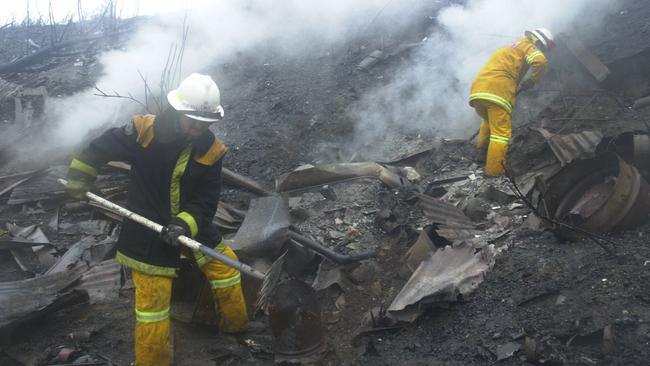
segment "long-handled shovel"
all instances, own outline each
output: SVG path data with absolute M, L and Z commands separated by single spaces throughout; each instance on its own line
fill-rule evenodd
M 178 236 L 179 243 L 193 250 L 201 252 L 203 254 L 262 281 L 260 292 L 255 308 L 260 308 L 265 306 L 267 300 L 276 287 L 280 277 L 284 259 L 283 255 L 275 261 L 266 275 L 248 265 L 232 259 L 186 236 Z M 90 192 L 86 192 L 86 197 L 101 207 L 144 226 L 158 233 L 162 232 L 163 226 L 157 223 Z M 66 185 L 67 181 L 59 178 L 59 182 Z

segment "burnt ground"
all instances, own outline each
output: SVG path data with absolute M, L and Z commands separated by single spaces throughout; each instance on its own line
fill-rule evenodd
M 647 365 L 650 354 L 649 226 L 609 237 L 616 245 L 616 256 L 609 255 L 590 240 L 562 244 L 551 234 L 521 227 L 526 210 L 495 209 L 497 216 L 505 219 L 512 231 L 494 244 L 510 248 L 502 253 L 477 290 L 468 297 L 447 306 L 430 309 L 416 321 L 398 329 L 354 337 L 370 308 L 388 305 L 407 279 L 398 276 L 400 258 L 428 222 L 406 192 L 394 191 L 376 181 L 366 180 L 331 185 L 337 199 L 327 199 L 317 190 L 291 194 L 294 225 L 342 253 L 375 247 L 379 254 L 376 260 L 343 268 L 348 282 L 319 293 L 328 348 L 323 364 L 438 365 L 533 364 L 525 359 L 551 365 Z M 354 122 L 346 112 L 367 89 L 385 84 L 394 70 L 404 66 L 408 52 L 387 60 L 364 72 L 355 67 L 376 46 L 375 41 L 361 39 L 341 49 L 314 50 L 301 59 L 279 56 L 271 51 L 239 55 L 228 63 L 215 65 L 211 73 L 219 77 L 228 116 L 216 130 L 230 148 L 225 165 L 272 187 L 274 178 L 304 163 L 347 161 L 355 154 L 345 147 L 354 131 Z M 559 80 L 571 80 L 561 92 L 545 97 L 541 107 L 537 97 L 521 98 L 519 103 L 531 113 L 514 117 L 515 131 L 511 152 L 512 170 L 518 174 L 555 160 L 542 135 L 530 128 L 542 126 L 550 131 L 567 133 L 596 128 L 609 135 L 643 128 L 650 112 L 628 108 L 640 94 L 638 84 L 630 89 L 628 81 L 597 87 L 566 51 L 559 51 L 544 88 L 553 90 Z M 90 354 L 99 354 L 122 366 L 132 362 L 133 291 L 124 288 L 117 302 L 97 306 L 83 303 L 60 310 L 20 330 L 0 356 L 1 365 L 20 365 L 16 358 L 32 355 L 40 358 L 61 346 L 78 346 Z M 175 355 L 178 365 L 213 364 L 215 358 L 222 364 L 272 364 L 268 331 L 236 337 L 220 336 L 213 327 L 186 323 L 177 315 L 174 322 Z M 423 177 L 418 186 L 426 190 L 429 182 L 445 177 L 480 172 L 470 143 L 454 140 L 409 161 Z M 99 70 L 93 59 L 96 50 L 87 54 L 84 68 L 70 68 L 75 56 L 23 74 L 4 75 L 9 81 L 56 90 L 50 95 L 67 94 L 90 84 Z M 34 223 L 41 218 L 27 209 L 2 210 L 2 222 Z M 7 251 L 0 251 L 2 280 L 25 278 Z M 395 230 L 387 232 L 375 223 L 376 212 L 389 207 L 400 221 Z M 245 208 L 251 195 L 226 186 L 224 200 Z M 400 43 L 420 40 L 429 24 L 418 24 L 399 38 Z M 643 37 L 643 24 L 625 18 L 625 36 Z M 41 164 L 66 164 L 70 151 L 62 151 Z M 467 196 L 473 196 L 491 181 L 481 180 L 465 187 Z M 93 333 L 88 340 L 70 340 L 68 334 L 84 330 Z M 497 361 L 506 346 L 521 347 L 512 357 Z M 315 277 L 317 267 L 311 264 L 301 275 L 308 282 Z M 71 244 L 77 237 L 60 237 L 48 232 L 56 242 Z M 188 302 L 178 296 L 174 305 L 181 313 Z M 640 0 L 625 2 L 638 13 Z M 488 227 L 496 222 L 493 217 L 481 223 Z M 533 354 L 523 344 L 536 344 Z M 622 21 L 618 12 L 609 22 Z M 637 58 L 636 63 L 647 61 L 643 53 Z M 593 44 L 597 52 L 608 47 Z M 641 71 L 636 78 L 650 80 Z M 365 152 L 356 150 L 358 162 Z M 627 32 L 636 26 L 639 30 L 631 35 Z

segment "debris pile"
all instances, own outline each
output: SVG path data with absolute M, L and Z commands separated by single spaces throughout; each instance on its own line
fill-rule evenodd
M 3 196 L 8 197 L 2 209 L 2 216 L 6 223 L 5 230 L 1 231 L 2 248 L 7 250 L 14 264 L 2 267 L 2 290 L 0 301 L 3 305 L 0 323 L 7 335 L 27 322 L 39 319 L 50 312 L 81 302 L 100 303 L 114 301 L 125 280 L 122 269 L 113 258 L 119 227 L 109 218 L 85 204 L 66 205 L 61 184 L 55 181 L 65 173 L 65 167 L 54 167 L 42 171 L 22 173 L 0 178 L 7 188 L 3 189 Z M 101 186 L 113 183 L 104 180 Z
M 182 362 L 232 364 L 311 363 L 336 364 L 521 364 L 646 364 L 648 355 L 650 236 L 650 132 L 644 122 L 650 118 L 647 100 L 650 73 L 641 65 L 650 60 L 647 44 L 623 57 L 605 57 L 613 39 L 596 46 L 578 35 L 564 35 L 551 74 L 554 80 L 542 86 L 557 89 L 541 108 L 532 108 L 533 93 L 519 97 L 506 177 L 486 177 L 472 140 L 424 136 L 388 136 L 383 159 L 337 147 L 334 154 L 321 154 L 321 148 L 350 133 L 345 107 L 354 103 L 360 93 L 403 65 L 424 35 L 413 29 L 413 35 L 392 45 L 372 44 L 314 54 L 296 64 L 278 56 L 242 55 L 234 62 L 214 67 L 232 77 L 224 91 L 232 94 L 232 115 L 216 127 L 230 147 L 223 170 L 223 193 L 214 221 L 243 262 L 266 274 L 275 262 L 282 265 L 280 284 L 263 309 L 255 309 L 261 281 L 242 275 L 242 285 L 252 321 L 249 331 L 232 337 L 214 332 L 216 321 L 209 286 L 190 256 L 185 257 L 173 285 L 172 314 L 174 338 Z M 66 176 L 67 155 L 17 170 L 15 166 L 1 171 L 0 186 L 0 362 L 41 365 L 69 364 L 124 365 L 132 361 L 133 285 L 129 272 L 113 259 L 123 217 L 87 202 L 72 202 L 56 179 Z M 66 88 L 60 82 L 26 83 L 27 76 L 4 72 L 0 64 L 0 115 L 13 135 L 2 140 L 21 142 L 23 128 L 32 131 L 47 122 L 42 105 Z M 96 193 L 122 206 L 126 200 L 130 168 L 126 162 L 110 162 L 99 171 Z M 34 75 L 81 69 L 95 76 L 94 55 L 61 56 L 61 61 L 48 61 L 47 51 L 23 68 Z M 315 113 L 308 99 L 332 97 L 331 90 L 344 90 Z M 326 61 L 337 76 L 318 74 Z M 325 127 L 320 112 L 332 117 Z

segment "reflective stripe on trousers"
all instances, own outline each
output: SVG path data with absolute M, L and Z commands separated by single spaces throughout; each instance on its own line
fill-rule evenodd
M 136 321 L 144 323 L 151 323 L 161 321 L 169 318 L 170 312 L 170 308 L 167 308 L 161 311 L 155 312 L 148 312 L 140 311 L 136 308 L 135 313 L 136 311 Z
M 241 282 L 241 278 L 240 274 L 236 274 L 236 275 L 228 278 L 215 280 L 210 280 L 210 284 L 213 290 L 214 289 L 225 288 L 233 286 Z
M 490 141 L 492 142 L 496 142 L 506 144 L 506 145 L 509 144 L 509 138 L 496 135 L 490 135 Z

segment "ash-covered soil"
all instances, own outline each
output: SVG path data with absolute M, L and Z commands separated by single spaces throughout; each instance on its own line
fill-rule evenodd
M 393 365 L 397 364 L 414 365 L 423 364 L 446 365 L 482 365 L 495 363 L 500 355 L 499 348 L 512 343 L 522 347 L 514 356 L 498 362 L 507 365 L 528 365 L 524 345 L 526 336 L 534 340 L 539 364 L 562 365 L 647 365 L 650 337 L 648 323 L 650 312 L 648 290 L 650 248 L 647 244 L 650 226 L 610 239 L 617 244 L 617 257 L 611 257 L 589 239 L 574 243 L 559 243 L 549 234 L 519 232 L 508 239 L 511 249 L 499 259 L 478 290 L 467 299 L 446 309 L 434 309 L 417 322 L 397 331 L 374 335 L 367 340 L 363 364 Z M 610 342 L 603 340 L 603 328 L 612 326 L 613 338 Z
M 649 226 L 608 238 L 616 244 L 616 256 L 610 256 L 590 240 L 561 244 L 551 233 L 532 231 L 519 226 L 526 212 L 499 208 L 496 217 L 507 217 L 514 229 L 496 244 L 510 248 L 501 254 L 483 282 L 472 295 L 446 307 L 432 309 L 415 322 L 395 330 L 354 337 L 371 308 L 388 306 L 407 279 L 399 276 L 399 260 L 428 222 L 408 193 L 389 189 L 378 181 L 361 180 L 330 185 L 336 199 L 327 198 L 316 189 L 289 195 L 294 225 L 341 253 L 376 248 L 378 258 L 342 268 L 348 282 L 320 293 L 328 349 L 322 364 L 403 365 L 527 365 L 527 358 L 548 365 L 646 365 L 650 363 L 650 265 Z M 227 117 L 215 130 L 230 148 L 225 165 L 272 188 L 274 178 L 306 163 L 344 162 L 376 154 L 376 150 L 360 151 L 354 141 L 355 122 L 347 112 L 365 91 L 385 84 L 394 71 L 403 66 L 408 53 L 385 60 L 369 70 L 357 70 L 355 66 L 377 46 L 377 40 L 370 36 L 338 49 L 315 49 L 301 58 L 281 56 L 271 50 L 241 55 L 208 71 L 220 82 Z M 620 90 L 594 90 L 592 83 L 584 83 L 546 97 L 544 106 L 530 103 L 530 113 L 516 116 L 511 158 L 513 172 L 522 173 L 555 159 L 543 138 L 533 127 L 544 127 L 550 131 L 568 133 L 597 128 L 607 135 L 644 128 L 648 112 L 629 109 L 635 98 Z M 78 304 L 55 313 L 19 332 L 12 343 L 1 348 L 13 356 L 0 355 L 0 365 L 20 365 L 15 355 L 42 356 L 62 345 L 77 346 L 90 353 L 101 355 L 122 366 L 133 361 L 133 290 L 123 290 L 118 302 L 106 305 Z M 213 327 L 196 325 L 174 320 L 175 358 L 180 365 L 223 364 L 274 364 L 268 348 L 271 342 L 268 330 L 235 337 L 219 335 Z M 481 172 L 472 145 L 465 141 L 452 141 L 407 162 L 423 176 L 419 185 L 424 191 L 432 180 Z M 10 75 L 6 78 L 18 84 L 30 80 L 30 87 L 44 85 L 53 95 L 66 94 L 92 84 L 98 72 L 94 51 L 84 56 L 84 67 L 71 66 L 73 59 L 21 75 Z M 376 224 L 377 211 L 390 208 L 400 221 L 395 230 L 388 233 Z M 3 281 L 22 278 L 22 274 L 6 251 L 0 251 Z M 223 199 L 244 209 L 252 195 L 225 186 Z M 390 139 L 408 144 L 430 137 L 432 146 L 439 144 L 440 136 L 412 136 L 389 130 Z M 564 77 L 576 76 L 577 71 L 554 65 L 547 87 L 552 87 Z M 27 223 L 40 219 L 37 214 L 3 211 L 3 219 Z M 430 21 L 424 20 L 400 41 L 411 42 L 421 39 Z M 33 165 L 67 164 L 69 151 L 61 151 Z M 69 339 L 68 334 L 87 330 L 93 334 L 86 340 Z M 316 275 L 317 265 L 306 268 L 301 277 L 310 282 Z M 467 194 L 474 195 L 490 181 L 479 181 Z M 401 150 L 395 147 L 385 156 L 385 161 L 395 157 Z M 520 98 L 522 108 L 526 107 L 534 95 Z M 63 242 L 73 243 L 74 237 L 52 237 Z M 179 298 L 174 305 L 180 309 L 189 305 Z M 570 56 L 558 55 L 558 64 Z

